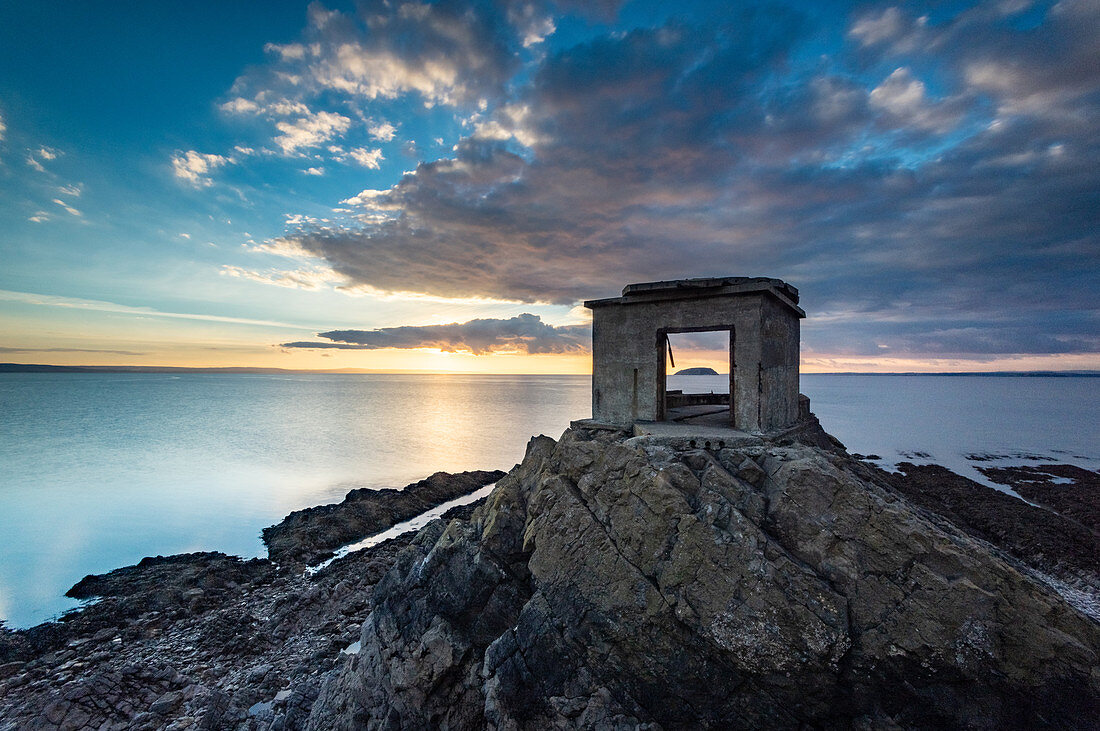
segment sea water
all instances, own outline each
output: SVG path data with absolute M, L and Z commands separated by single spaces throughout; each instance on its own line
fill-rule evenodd
M 0 617 L 15 627 L 33 624 L 76 604 L 61 595 L 84 576 L 135 563 L 145 556 L 211 549 L 244 556 L 266 555 L 259 532 L 295 509 L 341 500 L 351 488 L 402 487 L 440 470 L 508 469 L 522 459 L 528 438 L 541 433 L 559 435 L 574 417 L 588 415 L 587 378 L 568 376 L 527 376 L 148 374 L 59 373 L 55 374 L 0 374 Z
M 265 555 L 259 532 L 293 510 L 339 500 L 352 488 L 400 487 L 440 470 L 507 469 L 520 460 L 530 436 L 542 433 L 557 437 L 572 420 L 590 415 L 588 376 L 148 374 L 52 373 L 48 374 L 0 374 L 0 617 L 13 627 L 30 626 L 76 604 L 62 593 L 86 574 L 105 572 L 148 556 L 210 549 L 245 556 Z M 1020 378 L 803 375 L 802 388 L 825 427 L 855 452 L 878 454 L 887 468 L 900 461 L 937 462 L 979 479 L 967 455 L 985 454 L 1022 463 L 1037 458 L 1100 467 L 1100 438 L 1096 421 L 1100 380 L 1088 378 Z M 668 387 L 694 391 L 727 388 L 726 377 L 670 377 Z
M 991 487 L 1011 491 L 987 480 L 976 468 L 993 464 L 1037 464 L 1055 462 L 1074 464 L 1093 470 L 1100 468 L 1100 378 L 1081 377 L 802 374 L 800 391 L 811 398 L 811 408 L 827 431 L 841 440 L 851 452 L 878 457 L 874 462 L 890 470 L 899 463 L 938 464 Z M 728 376 L 669 377 L 669 387 L 691 392 L 728 392 Z

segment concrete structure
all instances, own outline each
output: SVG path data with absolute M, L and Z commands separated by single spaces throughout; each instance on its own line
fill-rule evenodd
M 723 277 L 634 284 L 626 286 L 619 297 L 584 302 L 593 311 L 593 421 L 624 426 L 639 420 L 662 421 L 670 417 L 666 396 L 666 368 L 669 333 L 724 331 L 729 332 L 730 388 L 729 426 L 746 431 L 766 431 L 794 424 L 799 418 L 799 320 L 806 315 L 798 306 L 798 290 L 776 278 Z

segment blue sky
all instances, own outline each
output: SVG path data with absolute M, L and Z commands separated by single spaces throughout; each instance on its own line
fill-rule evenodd
M 612 295 L 630 281 L 725 274 L 779 276 L 800 288 L 809 317 L 802 333 L 806 370 L 965 370 L 1100 367 L 1097 290 L 1100 280 L 1100 6 L 1093 1 L 1051 3 L 1008 0 L 978 4 L 389 2 L 149 5 L 136 3 L 4 4 L 0 19 L 0 361 L 571 372 L 588 368 L 583 299 Z

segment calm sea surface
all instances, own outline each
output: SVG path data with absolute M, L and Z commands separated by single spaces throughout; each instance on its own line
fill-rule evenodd
M 529 436 L 542 433 L 557 437 L 572 419 L 590 414 L 588 376 L 496 376 L 117 374 L 0 374 L 0 616 L 11 626 L 29 626 L 74 605 L 61 594 L 83 576 L 130 564 L 148 555 L 212 549 L 246 556 L 264 555 L 259 531 L 295 509 L 339 500 L 354 487 L 399 487 L 441 470 L 509 468 L 520 459 Z M 1020 464 L 1038 455 L 1097 469 L 1100 464 L 1100 438 L 1096 418 L 1100 401 L 1100 379 L 804 375 L 801 384 L 826 428 L 854 451 L 881 455 L 886 466 L 901 460 L 937 462 L 977 478 L 966 454 L 989 452 Z M 670 387 L 699 391 L 724 389 L 725 377 L 671 377 Z

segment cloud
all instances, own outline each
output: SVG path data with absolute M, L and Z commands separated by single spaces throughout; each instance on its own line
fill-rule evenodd
M 61 186 L 57 189 L 59 194 L 72 197 L 81 197 L 83 190 L 83 184 L 77 183 L 78 184 L 66 185 Z
M 385 159 L 381 149 L 377 149 L 369 150 L 365 148 L 353 148 L 348 151 L 347 156 L 363 167 L 376 170 L 380 168 L 380 162 Z
M 323 167 L 309 167 L 303 171 L 305 174 L 313 176 L 323 176 L 325 171 Z
M 903 33 L 905 21 L 899 7 L 889 7 L 877 13 L 872 12 L 858 18 L 848 32 L 849 36 L 858 40 L 861 45 L 871 46 L 893 40 Z
M 236 278 L 247 279 L 252 281 L 294 289 L 316 290 L 328 285 L 345 283 L 343 278 L 336 275 L 330 270 L 318 268 L 305 268 L 297 270 L 259 272 L 231 265 L 222 265 L 221 274 Z
M 523 47 L 528 48 L 539 44 L 556 31 L 556 23 L 553 17 L 548 13 L 546 8 L 542 7 L 535 3 L 513 3 L 508 6 L 508 19 L 518 31 L 522 39 Z
M 877 87 L 871 89 L 871 103 L 873 107 L 878 107 L 900 117 L 920 113 L 926 102 L 924 95 L 924 83 L 919 79 L 915 79 L 908 68 L 899 68 Z
M 1007 32 L 984 34 L 973 44 L 960 43 L 958 57 L 965 79 L 975 91 L 991 95 L 997 101 L 999 114 L 1029 116 L 1053 124 L 1076 128 L 1081 121 L 1078 115 L 1094 108 L 1100 77 L 1100 48 L 1096 28 L 1100 18 L 1100 6 L 1089 0 L 1067 0 L 1050 8 L 1043 26 L 1027 38 L 1018 38 Z
M 209 174 L 219 168 L 233 162 L 232 158 L 216 154 L 202 153 L 192 150 L 184 152 L 176 152 L 172 157 L 171 161 L 173 173 L 177 178 L 186 182 L 195 187 L 207 187 L 213 184 Z
M 280 121 L 275 125 L 280 134 L 275 137 L 274 141 L 286 156 L 296 154 L 303 148 L 316 147 L 347 131 L 351 123 L 349 118 L 333 112 L 322 111 L 314 113 L 310 112 L 292 121 Z
M 702 352 L 710 353 L 719 352 L 728 353 L 730 335 L 728 331 L 715 332 L 687 333 L 670 334 L 669 341 L 673 349 L 675 357 L 680 360 L 684 354 Z
M 294 341 L 279 344 L 279 347 L 297 349 L 301 348 L 310 349 L 332 349 L 355 350 L 373 349 L 367 346 L 346 343 L 326 342 Z
M 326 10 L 318 4 L 310 6 L 308 26 L 299 42 L 282 45 L 270 44 L 265 48 L 272 57 L 271 65 L 252 69 L 234 83 L 236 97 L 222 105 L 227 111 L 251 112 L 256 95 L 317 96 L 333 92 L 363 101 L 386 100 L 413 94 L 429 105 L 464 105 L 502 94 L 510 77 L 519 67 L 516 50 L 549 30 L 546 11 L 535 9 L 539 4 L 443 1 L 435 3 L 365 1 L 360 4 L 358 15 Z
M 367 126 L 368 132 L 372 139 L 383 142 L 392 141 L 396 133 L 397 128 L 393 124 L 384 121 L 380 122 L 376 122 L 370 121 Z
M 262 108 L 257 102 L 240 97 L 236 97 L 220 105 L 221 109 L 229 113 L 242 114 L 255 114 L 260 112 Z
M 387 198 L 388 191 L 376 189 L 365 189 L 356 195 L 340 201 L 341 204 L 355 206 L 367 206 L 369 202 L 371 208 L 375 208 L 377 204 L 372 202 Z
M 228 113 L 242 115 L 262 115 L 273 121 L 278 134 L 272 139 L 284 155 L 300 155 L 302 150 L 320 146 L 332 139 L 347 132 L 351 125 L 351 119 L 339 113 L 328 111 L 314 111 L 302 101 L 281 97 L 271 100 L 268 92 L 260 91 L 254 99 L 237 96 L 221 104 L 219 108 Z M 239 154 L 247 156 L 254 153 L 253 148 L 238 145 L 235 149 Z
M 0 301 L 16 302 L 31 305 L 106 312 L 142 317 L 156 317 L 226 323 L 278 328 L 298 328 L 302 325 L 274 321 L 195 313 L 181 313 L 161 311 L 152 308 L 123 305 L 106 301 L 84 299 L 6 290 L 0 290 Z
M 82 217 L 83 213 L 63 200 L 55 198 L 52 202 L 64 209 L 68 213 L 76 217 Z
M 1068 0 L 1052 5 L 1005 2 L 939 8 L 928 16 L 911 4 L 856 10 L 836 28 L 830 16 L 771 5 L 676 8 L 660 14 L 660 21 L 609 28 L 618 4 L 602 3 L 584 33 L 559 33 L 561 10 L 584 12 L 579 3 L 366 2 L 354 15 L 311 5 L 308 28 L 295 43 L 268 46 L 269 61 L 242 74 L 222 104 L 224 112 L 270 123 L 276 151 L 322 170 L 320 162 L 354 162 L 369 169 L 381 168 L 382 146 L 396 139 L 396 126 L 381 120 L 409 107 L 444 105 L 466 134 L 444 158 L 419 162 L 388 186 L 368 181 L 344 192 L 332 218 L 290 217 L 285 235 L 253 248 L 309 263 L 291 271 L 227 268 L 224 274 L 280 286 L 452 298 L 574 304 L 583 299 L 614 294 L 625 282 L 726 273 L 779 275 L 801 287 L 811 318 L 803 328 L 807 350 L 867 354 L 1071 352 L 1095 346 L 1100 265 L 1095 233 L 1100 223 L 1100 8 L 1093 0 Z M 186 181 L 209 186 L 211 172 L 237 158 L 178 152 Z M 382 347 L 332 340 L 327 347 Z M 409 140 L 405 154 L 423 154 Z
M 953 316 L 934 309 L 919 307 L 902 318 L 854 318 L 822 324 L 824 330 L 811 350 L 842 355 L 889 355 L 893 357 L 990 357 L 1035 353 L 1054 354 L 1079 354 L 1100 352 L 1100 335 L 1096 335 L 1094 315 L 1073 311 L 1049 313 L 1023 312 L 1006 313 L 999 317 L 980 317 L 958 312 Z
M 54 148 L 42 146 L 36 150 L 29 151 L 26 160 L 27 165 L 39 172 L 45 173 L 47 168 L 41 163 L 52 161 L 58 158 L 62 153 Z
M 326 339 L 330 342 L 309 341 L 284 343 L 280 347 L 290 348 L 375 349 L 389 348 L 402 349 L 431 348 L 451 352 L 469 352 L 479 356 L 497 352 L 520 352 L 529 354 L 580 353 L 589 351 L 590 325 L 553 326 L 543 322 L 539 316 L 525 313 L 508 319 L 490 318 L 473 319 L 467 322 L 433 325 L 388 327 L 371 330 L 347 330 L 318 333 L 318 337 Z
M 314 13 L 311 32 L 316 53 L 304 60 L 303 75 L 322 87 L 369 99 L 392 98 L 411 92 L 417 93 L 430 103 L 455 103 L 498 90 L 513 67 L 500 19 L 490 5 L 445 2 L 435 5 L 401 3 L 388 7 L 380 3 L 365 7 L 365 29 L 339 13 Z
M 5 123 L 4 117 L 2 113 L 0 113 L 0 142 L 4 142 L 3 141 L 6 135 L 7 127 Z
M 913 75 L 910 69 L 901 67 L 892 72 L 885 80 L 870 92 L 869 99 L 871 107 L 882 111 L 890 117 L 889 124 L 893 129 L 909 125 L 944 132 L 953 128 L 958 121 L 958 115 L 950 112 L 949 105 L 936 105 L 927 97 L 925 84 Z
M 309 6 L 307 26 L 298 42 L 265 45 L 270 63 L 251 68 L 237 79 L 219 108 L 228 115 L 266 118 L 272 125 L 274 147 L 285 156 L 298 156 L 350 133 L 359 134 L 357 117 L 370 141 L 392 142 L 398 125 L 365 113 L 371 105 L 409 98 L 426 107 L 445 105 L 468 112 L 486 109 L 490 100 L 506 94 L 513 75 L 520 69 L 527 47 L 541 43 L 556 27 L 551 11 L 571 3 L 442 0 L 432 3 L 379 0 L 363 0 L 354 13 L 328 10 L 318 3 Z M 370 169 L 379 169 L 382 153 L 364 146 L 353 147 L 349 153 L 338 153 L 328 145 L 337 161 L 353 160 Z M 610 18 L 617 3 L 599 3 L 594 16 Z M 420 152 L 410 141 L 405 152 L 416 157 Z M 570 9 L 587 13 L 581 3 Z
M 350 280 L 385 290 L 425 291 L 442 296 L 483 296 L 564 303 L 608 292 L 624 282 L 657 276 L 693 273 L 679 250 L 692 247 L 699 266 L 721 261 L 723 271 L 732 264 L 721 191 L 743 153 L 721 138 L 731 129 L 715 129 L 710 136 L 696 133 L 717 111 L 693 100 L 725 79 L 730 87 L 711 95 L 714 103 L 753 112 L 741 88 L 764 68 L 783 63 L 785 28 L 676 29 L 641 30 L 574 49 L 546 60 L 522 106 L 539 112 L 523 120 L 532 129 L 533 158 L 511 151 L 508 139 L 477 137 L 461 142 L 453 158 L 422 164 L 383 194 L 361 201 L 360 214 L 394 214 L 366 227 L 322 227 L 289 236 L 297 245 L 327 259 Z M 753 49 L 740 46 L 754 32 L 760 35 Z M 710 45 L 707 63 L 699 63 L 699 49 Z M 751 178 L 739 183 L 747 193 Z M 684 213 L 690 222 L 672 221 Z M 786 116 L 803 116 L 799 107 Z
M 271 43 L 267 43 L 264 48 L 265 52 L 277 54 L 284 60 L 301 60 L 305 58 L 307 53 L 305 46 L 295 43 L 282 45 Z

